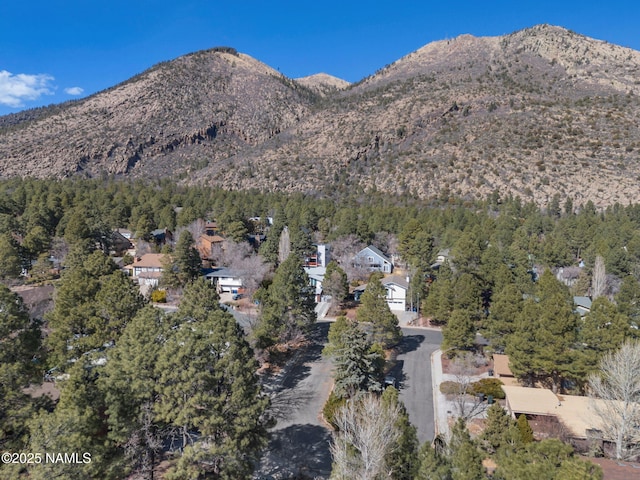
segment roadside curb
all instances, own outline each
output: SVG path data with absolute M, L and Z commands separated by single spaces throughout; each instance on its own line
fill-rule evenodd
M 437 355 L 438 361 L 440 361 L 442 352 L 440 349 L 434 351 L 431 355 L 431 366 L 432 388 L 432 396 L 434 416 L 434 440 L 440 434 L 439 421 L 439 401 L 438 397 L 439 393 L 438 388 L 438 381 L 436 377 L 440 373 L 441 367 L 437 372 L 435 364 Z

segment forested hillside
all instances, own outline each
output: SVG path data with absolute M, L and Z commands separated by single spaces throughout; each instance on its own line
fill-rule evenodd
M 95 180 L 52 180 L 16 179 L 0 182 L 0 276 L 6 285 L 53 283 L 56 287 L 51 311 L 33 319 L 15 294 L 1 286 L 0 337 L 3 343 L 0 406 L 0 448 L 15 451 L 42 451 L 47 445 L 61 451 L 91 451 L 93 461 L 73 468 L 88 478 L 121 478 L 126 472 L 148 472 L 162 460 L 167 460 L 176 479 L 193 471 L 210 473 L 215 478 L 248 478 L 265 443 L 270 419 L 267 399 L 257 378 L 258 362 L 276 356 L 278 346 L 299 343 L 315 320 L 308 282 L 301 263 L 314 242 L 329 242 L 336 262 L 337 283 L 355 285 L 367 277 L 352 266 L 351 253 L 370 243 L 395 259 L 396 269 L 411 278 L 410 298 L 425 319 L 442 326 L 448 352 L 474 351 L 477 331 L 485 335 L 492 350 L 511 354 L 513 371 L 526 384 L 540 382 L 560 391 L 582 392 L 604 354 L 618 348 L 625 339 L 638 337 L 640 286 L 640 205 L 614 205 L 599 212 L 591 202 L 576 205 L 555 195 L 545 211 L 516 197 L 500 197 L 497 193 L 481 201 L 424 202 L 418 198 L 373 194 L 336 201 L 297 194 L 232 192 L 206 187 L 180 186 L 166 180 L 151 183 L 103 179 Z M 261 303 L 252 335 L 246 336 L 235 320 L 218 306 L 218 295 L 206 282 L 185 277 L 194 239 L 188 229 L 196 221 L 215 220 L 221 235 L 235 239 L 226 245 L 247 244 L 247 258 L 257 254 L 270 272 L 252 294 Z M 171 259 L 182 301 L 176 313 L 168 315 L 152 307 L 110 258 L 110 231 L 126 227 L 141 239 L 157 228 L 182 231 L 174 246 L 160 247 Z M 372 323 L 377 359 L 400 339 L 398 329 L 383 314 L 379 323 L 374 277 L 356 320 Z M 41 386 L 45 371 L 61 385 L 59 401 L 26 395 L 24 385 Z M 70 474 L 69 465 L 37 465 L 27 469 L 31 479 Z M 573 296 L 589 296 L 594 300 L 589 313 L 577 315 Z M 291 255 L 283 259 L 280 245 L 286 225 Z M 249 247 L 248 237 L 258 231 L 267 235 L 260 246 Z M 448 249 L 446 261 L 434 266 L 437 256 Z M 355 331 L 364 351 L 373 347 Z M 251 218 L 274 218 L 270 227 Z M 0 469 L 15 474 L 19 467 L 3 465 Z M 52 262 L 62 268 L 59 277 Z

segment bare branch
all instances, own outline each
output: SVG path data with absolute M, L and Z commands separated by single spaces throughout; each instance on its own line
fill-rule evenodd
M 621 459 L 633 458 L 640 453 L 640 376 L 640 341 L 626 341 L 618 351 L 605 355 L 600 362 L 600 373 L 591 375 L 589 382 L 592 409 L 601 420 L 599 427 L 605 440 L 613 441 L 616 446 L 616 458 Z

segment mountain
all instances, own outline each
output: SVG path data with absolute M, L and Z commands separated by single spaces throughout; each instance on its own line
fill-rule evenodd
M 26 120 L 16 121 L 15 116 L 0 124 L 0 176 L 24 175 L 62 177 L 76 174 L 95 175 L 103 173 L 143 176 L 174 176 L 228 157 L 245 148 L 259 144 L 275 136 L 309 113 L 313 93 L 258 61 L 231 48 L 221 47 L 184 56 L 172 61 L 160 64 L 121 84 L 83 100 L 50 108 L 40 109 Z
M 496 190 L 544 205 L 556 194 L 580 204 L 591 199 L 596 205 L 637 202 L 640 173 L 640 52 L 586 37 L 559 27 L 540 25 L 504 36 L 478 38 L 468 35 L 429 44 L 351 86 L 325 74 L 291 80 L 254 59 L 226 48 L 195 53 L 157 66 L 124 83 L 84 100 L 19 117 L 0 117 L 0 175 L 65 176 L 75 174 L 94 175 L 103 172 L 140 176 L 177 175 L 185 181 L 218 185 L 231 189 L 253 188 L 327 194 L 375 189 L 395 194 L 411 193 L 427 198 L 455 195 L 481 199 Z
M 346 89 L 350 84 L 350 83 L 334 76 L 329 75 L 325 73 L 320 73 L 312 75 L 294 79 L 300 84 L 312 90 L 321 95 L 325 96 L 340 90 Z

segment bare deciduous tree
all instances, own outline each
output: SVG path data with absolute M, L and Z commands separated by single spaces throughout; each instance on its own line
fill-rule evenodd
M 217 265 L 222 265 L 228 267 L 236 272 L 243 281 L 246 293 L 250 297 L 254 294 L 270 270 L 270 267 L 260 255 L 256 254 L 252 247 L 246 242 L 237 243 L 226 239 L 223 245 L 213 247 L 212 258 Z
M 282 231 L 280 236 L 278 250 L 278 257 L 279 263 L 283 263 L 287 259 L 290 254 L 291 250 L 291 245 L 289 229 L 285 226 Z
M 356 280 L 361 280 L 365 279 L 369 276 L 370 272 L 363 268 L 358 268 L 353 265 L 353 261 L 356 254 L 366 246 L 365 244 L 360 241 L 356 235 L 351 234 L 346 236 L 341 237 L 332 242 L 332 257 L 346 273 L 349 281 Z
M 596 258 L 592 276 L 592 301 L 606 293 L 607 286 L 607 282 L 605 266 L 603 258 L 601 256 L 597 256 Z
M 488 407 L 486 403 L 478 397 L 472 395 L 471 388 L 477 368 L 478 358 L 471 353 L 467 353 L 462 356 L 457 357 L 452 361 L 451 372 L 455 376 L 455 381 L 458 385 L 458 392 L 455 394 L 454 403 L 457 409 L 458 416 L 462 418 L 466 422 L 483 413 Z
M 185 227 L 179 227 L 175 229 L 174 238 L 180 238 L 181 233 L 185 230 L 188 230 L 191 234 L 193 238 L 197 241 L 199 237 L 205 233 L 206 229 L 206 224 L 205 220 L 201 219 L 195 220 Z
M 334 437 L 334 442 L 331 447 L 333 462 L 332 478 L 343 480 L 371 480 L 389 476 L 387 470 L 385 459 L 388 453 L 394 449 L 400 436 L 400 432 L 396 425 L 400 412 L 398 404 L 390 405 L 383 403 L 379 397 L 371 394 L 349 402 L 336 414 L 335 420 L 338 430 Z
M 589 377 L 590 394 L 592 398 L 591 407 L 596 414 L 601 419 L 600 426 L 604 439 L 614 442 L 616 446 L 616 459 L 626 459 L 636 456 L 640 451 L 640 374 L 640 341 L 626 341 L 618 351 L 605 354 L 600 363 L 600 372 Z
M 388 255 L 393 256 L 398 254 L 398 239 L 396 235 L 388 232 L 376 232 L 374 235 L 373 243 L 382 251 Z

